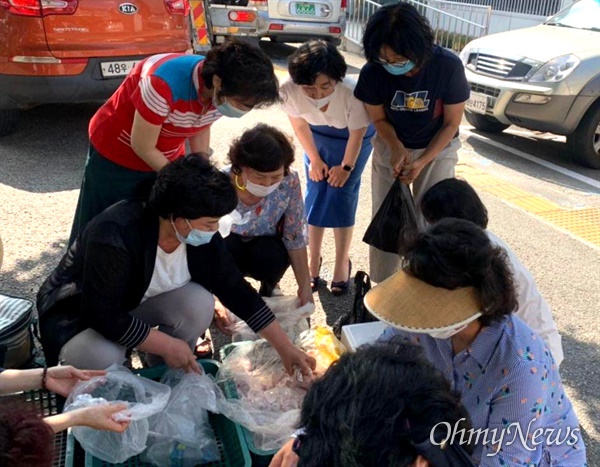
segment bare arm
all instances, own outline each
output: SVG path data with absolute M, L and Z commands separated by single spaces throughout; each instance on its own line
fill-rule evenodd
M 290 261 L 298 286 L 298 295 L 301 302 L 301 306 L 309 302 L 314 302 L 311 286 L 310 271 L 309 273 L 308 262 L 307 247 L 292 250 L 288 250 Z
M 8 394 L 22 391 L 35 390 L 41 388 L 43 370 L 40 367 L 39 369 L 17 370 L 6 370 L 0 373 L 0 394 Z
M 170 161 L 164 155 L 156 146 L 162 126 L 152 124 L 145 120 L 136 110 L 131 133 L 131 142 L 132 148 L 136 154 L 154 170 L 158 171 Z
M 287 372 L 292 375 L 296 366 L 300 369 L 304 375 L 311 374 L 311 370 L 315 368 L 316 364 L 315 359 L 309 356 L 293 344 L 285 332 L 281 327 L 277 321 L 273 321 L 266 327 L 259 332 L 260 336 L 268 341 L 278 353 Z
M 189 139 L 191 151 L 195 153 L 202 152 L 209 155 L 210 147 L 210 135 L 211 133 L 210 126 L 207 126 L 201 130 L 201 131 L 190 138 Z
M 460 104 L 444 105 L 444 118 L 443 125 L 434 136 L 426 149 L 418 159 L 405 166 L 400 177 L 400 181 L 406 184 L 410 184 L 415 180 L 426 165 L 435 159 L 440 152 L 447 146 L 457 133 L 462 119 L 465 103 L 458 103 Z
M 127 404 L 116 404 L 106 403 L 108 404 L 92 406 L 78 409 L 72 411 L 51 416 L 44 418 L 44 422 L 50 426 L 54 433 L 57 433 L 73 426 L 85 426 L 99 430 L 122 432 L 129 426 L 130 421 L 120 421 L 118 422 L 113 419 L 113 415 L 127 409 Z
M 296 135 L 307 155 L 310 161 L 309 176 L 312 181 L 319 182 L 326 178 L 329 168 L 322 159 L 315 144 L 309 125 L 303 118 L 294 117 L 288 116 L 288 117 Z
M 365 107 L 377 131 L 377 135 L 386 143 L 390 150 L 390 164 L 394 171 L 395 176 L 398 176 L 404 165 L 409 159 L 409 153 L 397 136 L 394 128 L 385 115 L 384 105 L 373 106 L 365 103 Z
M 349 165 L 354 167 L 358 158 L 362 144 L 363 139 L 368 127 L 358 129 L 349 131 L 349 138 L 346 147 L 342 164 L 337 166 L 332 167 L 329 171 L 328 183 L 333 187 L 343 187 L 349 178 L 350 172 L 344 170 L 342 165 Z

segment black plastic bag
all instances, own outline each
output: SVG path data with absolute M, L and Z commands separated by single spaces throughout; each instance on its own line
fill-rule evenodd
M 363 271 L 357 271 L 354 281 L 355 287 L 355 292 L 352 310 L 338 319 L 333 326 L 333 331 L 337 338 L 341 339 L 341 328 L 346 325 L 376 321 L 378 320 L 369 313 L 364 304 L 364 298 L 366 294 L 371 288 L 371 281 L 369 275 Z
M 396 179 L 390 190 L 366 231 L 362 241 L 385 252 L 403 255 L 419 233 L 415 203 L 409 187 Z

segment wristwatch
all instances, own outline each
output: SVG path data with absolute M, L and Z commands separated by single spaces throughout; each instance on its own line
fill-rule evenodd
M 342 164 L 342 167 L 344 171 L 346 171 L 350 172 L 354 170 L 354 166 L 352 165 L 346 164 Z

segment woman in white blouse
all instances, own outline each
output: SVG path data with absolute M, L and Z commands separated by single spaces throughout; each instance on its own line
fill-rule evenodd
M 305 202 L 309 227 L 309 262 L 313 291 L 320 285 L 321 246 L 325 228 L 333 228 L 336 248 L 336 257 L 331 290 L 334 295 L 347 294 L 351 273 L 349 254 L 358 200 L 361 176 L 372 149 L 370 141 L 374 131 L 364 105 L 353 96 L 354 83 L 344 78 L 347 66 L 343 58 L 334 46 L 324 40 L 313 40 L 302 45 L 289 57 L 288 68 L 291 79 L 283 84 L 280 91 L 283 101 L 283 109 L 288 115 L 296 135 L 305 152 L 304 159 L 307 177 L 307 189 Z

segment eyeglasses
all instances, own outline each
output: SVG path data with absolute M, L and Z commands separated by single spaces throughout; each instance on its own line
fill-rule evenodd
M 392 63 L 385 60 L 380 57 L 379 57 L 374 61 L 377 63 L 383 65 L 389 65 L 393 67 L 403 68 L 410 60 L 409 59 Z

